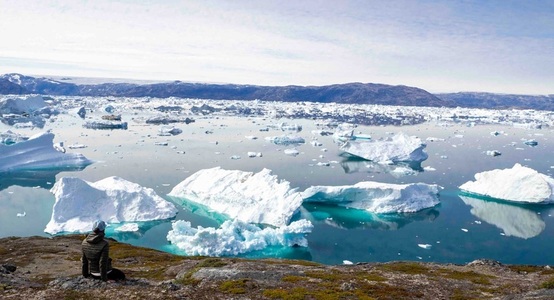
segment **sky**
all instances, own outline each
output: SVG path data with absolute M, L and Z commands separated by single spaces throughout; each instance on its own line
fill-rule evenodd
M 301 0 L 201 0 L 197 1 L 159 0 L 90 0 L 0 0 L 0 74 L 19 73 L 26 75 L 44 75 L 118 78 L 263 85 L 323 85 L 352 82 L 377 83 L 414 86 L 436 93 L 443 92 L 474 91 L 519 94 L 554 94 L 554 0 L 486 0 L 482 1 L 434 0 Z

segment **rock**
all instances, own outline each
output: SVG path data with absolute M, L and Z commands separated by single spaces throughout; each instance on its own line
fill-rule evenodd
M 3 269 L 4 270 L 6 271 L 5 273 L 7 274 L 15 272 L 17 268 L 15 265 L 9 264 L 2 264 L 0 271 L 1 273 Z
M 469 266 L 491 266 L 498 267 L 503 266 L 503 264 L 497 261 L 488 259 L 477 259 L 479 260 L 475 260 L 467 264 Z

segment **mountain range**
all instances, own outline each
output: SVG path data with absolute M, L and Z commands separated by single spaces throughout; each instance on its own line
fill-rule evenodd
M 462 92 L 446 94 L 432 94 L 420 88 L 401 85 L 392 85 L 369 83 L 351 83 L 320 86 L 268 86 L 224 84 L 190 83 L 178 81 L 154 83 L 119 83 L 77 84 L 70 78 L 55 79 L 44 77 L 33 77 L 14 73 L 0 75 L 0 94 L 31 94 L 75 96 L 118 97 L 151 97 L 164 98 L 169 97 L 225 100 L 259 100 L 292 102 L 297 101 L 304 101 L 328 103 L 369 104 L 412 106 L 443 107 L 506 108 L 554 110 L 554 95 L 542 96 Z

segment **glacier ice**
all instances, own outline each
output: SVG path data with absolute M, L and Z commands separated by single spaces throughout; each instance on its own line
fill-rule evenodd
M 375 213 L 399 213 L 416 212 L 439 204 L 438 194 L 440 186 L 421 183 L 405 184 L 391 184 L 366 181 L 368 182 L 360 182 L 354 185 L 342 186 L 311 186 L 302 193 L 305 202 L 317 202 L 364 210 Z
M 176 215 L 177 209 L 172 203 L 160 197 L 150 188 L 146 188 L 116 176 L 112 176 L 95 182 L 88 182 L 78 178 L 68 177 L 63 177 L 55 183 L 51 190 L 55 197 L 55 201 L 50 222 L 46 225 L 45 232 L 51 234 L 55 234 L 63 232 L 88 232 L 93 222 L 98 219 L 111 223 L 147 221 L 160 220 L 172 218 Z
M 491 170 L 475 174 L 475 181 L 469 181 L 463 184 L 459 188 L 463 191 L 472 194 L 510 201 L 533 203 L 550 203 L 554 202 L 554 179 L 529 168 L 516 163 L 512 168 Z
M 492 201 L 488 201 L 471 197 L 459 195 L 464 203 L 472 207 L 470 211 L 472 215 L 503 230 L 504 234 L 507 236 L 512 236 L 524 239 L 532 238 L 540 234 L 545 229 L 546 225 L 537 213 L 522 207 Z
M 223 256 L 237 255 L 266 248 L 272 246 L 298 246 L 307 247 L 308 243 L 304 236 L 312 231 L 313 226 L 310 221 L 304 219 L 293 222 L 289 225 L 285 225 L 275 228 L 269 227 L 262 229 L 255 225 L 251 224 L 236 219 L 226 221 L 218 228 L 209 227 L 205 228 L 200 226 L 193 228 L 190 222 L 182 220 L 175 221 L 172 225 L 172 229 L 167 233 L 167 240 L 177 247 L 182 250 L 188 255 Z
M 413 136 L 409 136 L 403 133 L 398 133 L 391 137 L 388 137 L 384 139 L 364 141 L 358 141 L 354 140 L 346 142 L 340 146 L 341 150 L 352 155 L 376 162 L 420 162 L 425 160 L 428 158 L 428 154 L 422 150 L 427 146 L 417 137 Z
M 26 98 L 21 98 L 0 100 L 0 114 L 31 114 L 44 108 L 48 106 L 43 97 L 39 96 L 31 96 Z
M 83 124 L 84 129 L 85 128 L 92 129 L 122 129 L 126 130 L 128 128 L 128 124 L 127 122 L 115 121 L 88 121 Z
M 264 138 L 268 141 L 273 143 L 277 145 L 288 145 L 299 144 L 303 144 L 305 143 L 305 139 L 301 137 L 297 136 L 281 135 L 283 136 L 278 136 L 268 137 Z
M 11 142 L 18 141 L 9 145 L 0 143 L 0 172 L 11 172 L 32 171 L 43 170 L 66 169 L 71 169 L 77 167 L 86 167 L 93 162 L 81 154 L 75 153 L 63 153 L 55 149 L 53 141 L 54 137 L 54 133 L 40 133 L 22 141 L 10 139 Z
M 201 170 L 193 174 L 173 188 L 168 195 L 173 197 L 182 198 L 204 205 L 218 212 L 245 222 L 269 224 L 275 226 L 281 226 L 286 225 L 302 203 L 302 199 L 296 189 L 292 189 L 289 182 L 284 180 L 278 180 L 277 176 L 272 174 L 271 170 L 265 168 L 257 173 L 234 170 L 225 170 L 218 167 Z

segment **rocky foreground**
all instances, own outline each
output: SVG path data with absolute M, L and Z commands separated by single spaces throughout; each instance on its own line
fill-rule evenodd
M 334 266 L 328 266 L 306 261 L 268 259 L 264 260 L 251 260 L 231 258 L 185 257 L 111 241 L 111 254 L 115 267 L 122 269 L 129 278 L 123 282 L 104 282 L 80 277 L 80 245 L 83 235 L 51 237 L 0 238 L 0 299 L 7 299 L 554 299 L 554 269 L 548 266 L 503 265 L 494 261 L 480 260 L 464 265 L 407 262 L 374 263 Z

